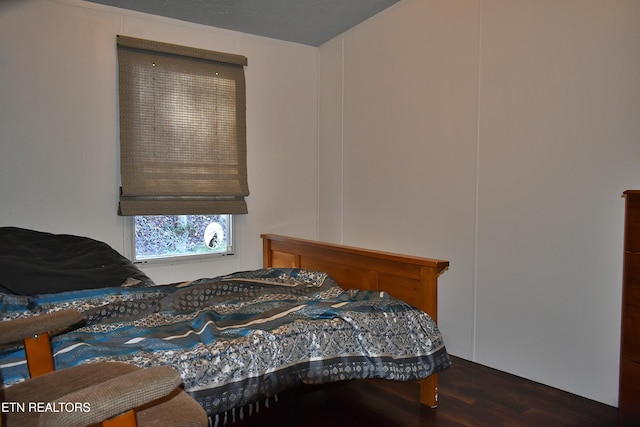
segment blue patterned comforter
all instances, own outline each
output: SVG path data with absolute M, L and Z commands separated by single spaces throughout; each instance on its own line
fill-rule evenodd
M 186 283 L 162 286 L 94 289 L 36 296 L 19 296 L 0 294 L 0 315 L 5 319 L 30 316 L 74 307 L 85 315 L 87 325 L 52 339 L 56 369 L 105 360 L 116 360 L 142 367 L 169 365 L 180 371 L 185 390 L 198 400 L 209 414 L 216 414 L 260 400 L 302 383 L 317 384 L 350 379 L 383 378 L 402 381 L 423 378 L 448 367 L 451 363 L 438 328 L 428 315 L 384 293 L 341 289 L 332 278 L 324 273 L 293 269 L 263 269 Z M 28 377 L 23 349 L 0 351 L 0 375 L 7 386 Z

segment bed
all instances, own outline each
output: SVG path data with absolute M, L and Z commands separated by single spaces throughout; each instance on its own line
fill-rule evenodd
M 431 407 L 437 406 L 437 374 L 452 364 L 437 326 L 437 277 L 449 266 L 447 261 L 407 256 L 269 234 L 263 234 L 263 268 L 181 283 L 157 285 L 125 258 L 101 242 L 79 236 L 59 235 L 4 226 L 0 231 L 0 313 L 3 320 L 31 316 L 71 308 L 79 310 L 85 316 L 86 325 L 52 338 L 56 369 L 100 361 L 117 360 L 143 367 L 162 364 L 171 365 L 180 372 L 185 390 L 203 406 L 215 424 L 224 418 L 251 415 L 284 390 L 311 384 L 360 379 L 420 380 L 420 402 Z M 5 388 L 28 377 L 23 349 L 0 350 L 0 372 Z

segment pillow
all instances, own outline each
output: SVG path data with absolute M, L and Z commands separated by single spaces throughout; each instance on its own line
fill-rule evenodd
M 129 260 L 105 243 L 85 237 L 62 234 L 55 234 L 13 227 L 0 227 L 0 292 L 18 295 L 30 295 L 56 293 L 81 289 L 89 289 L 138 284 L 150 286 L 154 282 L 140 270 Z

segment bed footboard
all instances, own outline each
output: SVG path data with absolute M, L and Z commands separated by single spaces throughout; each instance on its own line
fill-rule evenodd
M 437 278 L 449 265 L 448 261 L 410 256 L 295 238 L 271 234 L 262 234 L 263 244 L 263 267 L 289 267 L 328 272 L 343 288 L 354 288 L 363 290 L 384 291 L 426 312 L 437 322 Z M 437 373 L 420 381 L 420 402 L 430 407 L 437 407 L 438 389 Z

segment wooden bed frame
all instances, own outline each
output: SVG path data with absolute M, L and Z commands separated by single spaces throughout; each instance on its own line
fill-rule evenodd
M 384 291 L 426 312 L 437 322 L 437 278 L 449 265 L 448 261 L 403 255 L 301 239 L 271 234 L 262 234 L 263 244 L 263 267 L 284 267 L 301 268 L 329 273 L 345 289 L 352 288 Z M 420 402 L 433 408 L 437 407 L 438 391 L 437 374 L 420 381 Z

